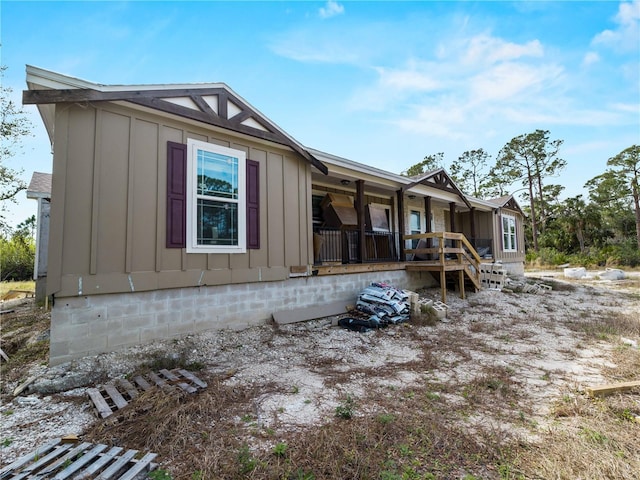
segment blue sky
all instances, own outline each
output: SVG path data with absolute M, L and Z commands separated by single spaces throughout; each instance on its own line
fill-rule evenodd
M 584 193 L 583 183 L 606 170 L 607 159 L 640 140 L 640 1 L 560 2 L 362 2 L 358 1 L 184 2 L 21 2 L 1 1 L 1 64 L 8 67 L 3 80 L 19 102 L 25 85 L 25 64 L 29 64 L 98 83 L 124 84 L 224 82 L 302 144 L 397 173 L 435 153 L 444 152 L 447 166 L 467 150 L 482 148 L 494 157 L 511 138 L 540 129 L 549 130 L 551 139 L 565 140 L 559 155 L 569 163 L 559 177 L 549 181 L 566 186 L 564 197 Z M 34 106 L 25 107 L 34 125 L 34 137 L 24 142 L 24 152 L 10 161 L 10 166 L 23 169 L 27 182 L 33 171 L 51 172 L 51 153 L 47 135 Z M 35 202 L 22 195 L 7 217 L 14 225 L 35 212 Z

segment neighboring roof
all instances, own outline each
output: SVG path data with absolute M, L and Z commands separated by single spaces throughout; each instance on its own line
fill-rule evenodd
M 500 208 L 508 208 L 520 212 L 523 216 L 524 213 L 519 205 L 515 199 L 513 195 L 504 195 L 497 198 L 486 200 L 490 203 Z
M 33 172 L 32 177 L 26 193 L 28 198 L 32 199 L 43 198 L 50 198 L 51 194 L 52 174 L 39 172 Z
M 224 83 L 141 85 L 105 85 L 94 83 L 27 65 L 27 80 L 28 90 L 23 92 L 23 104 L 33 104 L 37 105 L 51 139 L 53 134 L 53 110 L 47 106 L 62 103 L 76 103 L 106 101 L 125 101 L 156 110 L 205 123 L 290 147 L 326 175 L 328 170 L 324 164 L 312 155 L 298 142 L 247 102 Z

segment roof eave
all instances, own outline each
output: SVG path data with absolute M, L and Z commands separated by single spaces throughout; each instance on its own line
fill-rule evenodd
M 51 141 L 53 141 L 55 103 L 93 101 L 130 101 L 134 103 L 142 102 L 142 104 L 153 108 L 149 101 L 153 94 L 161 94 L 165 97 L 170 97 L 172 92 L 177 92 L 174 96 L 188 96 L 190 92 L 225 91 L 233 98 L 234 103 L 238 103 L 260 119 L 272 132 L 271 140 L 289 147 L 324 174 L 328 174 L 328 168 L 297 141 L 231 89 L 224 83 L 193 84 L 108 86 L 94 83 L 27 65 L 27 91 L 23 92 L 23 103 L 37 105 Z M 222 127 L 237 131 L 233 126 L 226 125 L 231 118 L 220 121 Z M 238 132 L 252 136 L 250 128 L 246 127 L 247 131 Z M 179 110 L 178 105 L 173 107 Z M 195 116 L 196 109 L 192 112 Z

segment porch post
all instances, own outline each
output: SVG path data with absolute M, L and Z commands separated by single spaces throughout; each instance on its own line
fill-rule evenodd
M 425 231 L 426 233 L 430 233 L 432 232 L 431 225 L 431 196 L 425 196 L 424 199 L 424 203 L 426 222 L 426 226 Z
M 364 193 L 364 180 L 356 180 L 356 201 L 357 223 L 359 241 L 358 244 L 358 250 L 359 262 L 362 263 L 366 258 L 366 249 L 365 226 L 365 216 Z
M 455 217 L 455 209 L 456 205 L 454 201 L 449 203 L 450 209 L 449 207 L 450 215 L 450 232 L 454 233 L 456 232 Z
M 402 188 L 397 191 L 398 222 L 399 236 L 399 245 L 400 249 L 399 253 L 400 261 L 404 262 L 406 259 L 404 239 L 405 231 L 404 203 L 404 194 Z
M 426 221 L 425 232 L 430 233 L 432 232 L 431 217 L 432 213 L 431 200 L 431 196 L 424 196 L 424 204 Z M 432 238 L 426 238 L 426 247 L 431 249 L 432 245 Z

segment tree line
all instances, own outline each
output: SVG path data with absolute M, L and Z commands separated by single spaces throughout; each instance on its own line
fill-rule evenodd
M 559 156 L 563 140 L 550 138 L 550 131 L 537 129 L 533 132 L 514 137 L 499 152 L 493 163 L 489 154 L 482 148 L 466 151 L 446 168 L 443 152 L 428 155 L 420 162 L 400 174 L 413 177 L 444 167 L 458 187 L 466 194 L 479 198 L 490 199 L 520 191 L 527 205 L 523 206 L 528 260 L 548 264 L 574 263 L 589 266 L 619 265 L 640 266 L 640 146 L 632 145 L 607 160 L 605 171 L 586 182 L 585 187 L 588 191 L 588 199 L 580 195 L 560 200 L 564 186 L 553 182 L 568 163 Z

